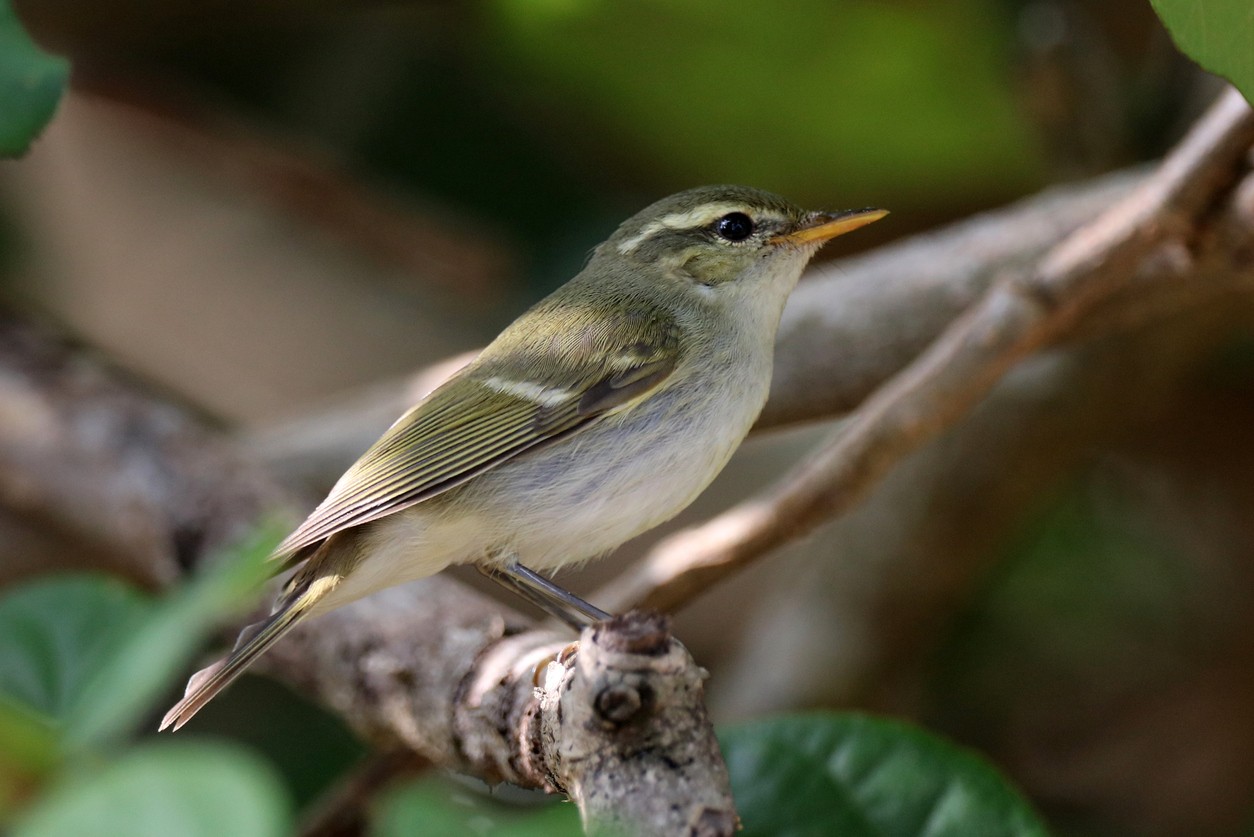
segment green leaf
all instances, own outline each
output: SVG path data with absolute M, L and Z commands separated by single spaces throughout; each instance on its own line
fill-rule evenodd
M 1249 0 L 1151 0 L 1153 7 L 1163 21 L 1179 48 L 1204 68 L 1225 78 L 1234 84 L 1249 102 L 1254 103 L 1254 7 Z
M 35 795 L 45 779 L 57 767 L 59 750 L 56 730 L 52 720 L 7 697 L 0 696 L 0 823 L 6 822 L 12 810 L 21 807 L 26 800 Z
M 65 88 L 69 72 L 69 65 L 66 59 L 46 53 L 30 40 L 8 0 L 0 0 L 0 104 L 0 157 L 13 157 L 22 155 L 51 118 Z
M 800 837 L 839 834 L 843 837 L 939 837 L 967 835 L 1043 835 L 1047 833 L 1031 809 L 990 765 L 977 756 L 912 727 L 897 722 L 856 715 L 825 713 L 777 718 L 726 729 L 720 735 L 746 837 Z
M 12 837 L 171 837 L 221 837 L 279 837 L 289 832 L 290 813 L 279 780 L 262 760 L 236 748 L 209 742 L 184 743 L 178 742 L 145 747 L 132 752 L 96 772 L 74 777 L 48 795 L 16 825 Z
M 45 579 L 18 586 L 0 598 L 0 694 L 56 721 L 62 721 L 113 650 L 146 617 L 152 604 L 141 594 L 118 579 L 93 575 Z
M 541 807 L 508 806 L 442 779 L 424 779 L 399 788 L 383 797 L 369 833 L 373 837 L 407 837 L 418 834 L 462 834 L 480 837 L 581 837 L 584 833 L 574 804 L 554 801 Z
M 265 561 L 278 535 L 269 529 L 222 558 L 208 562 L 209 569 L 192 582 L 155 604 L 117 579 L 100 576 L 82 576 L 44 580 L 25 585 L 0 598 L 0 697 L 46 716 L 62 729 L 63 748 L 68 751 L 100 746 L 128 731 L 149 711 L 154 700 L 168 688 L 171 678 L 186 667 L 195 649 L 222 619 L 253 604 L 273 568 Z
M 267 529 L 222 558 L 208 562 L 208 568 L 201 576 L 157 604 L 139 626 L 127 636 L 107 662 L 77 696 L 68 716 L 65 737 L 67 750 L 97 746 L 131 729 L 168 687 L 171 677 L 186 667 L 196 648 L 223 618 L 252 606 L 262 591 L 262 584 L 274 569 L 266 560 L 278 538 L 272 529 Z

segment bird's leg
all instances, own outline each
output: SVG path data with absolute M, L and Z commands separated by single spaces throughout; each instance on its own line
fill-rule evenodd
M 513 559 L 501 564 L 479 565 L 480 571 L 487 576 L 549 614 L 559 619 L 577 630 L 593 624 L 611 619 L 612 615 L 594 606 L 527 567 Z

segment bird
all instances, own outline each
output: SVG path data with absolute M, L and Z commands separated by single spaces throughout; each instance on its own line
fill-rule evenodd
M 746 436 L 768 398 L 776 333 L 785 303 L 811 258 L 827 240 L 880 219 L 886 210 L 804 211 L 779 196 L 758 189 L 732 185 L 696 187 L 657 201 L 629 218 L 591 253 L 582 271 L 514 321 L 472 361 L 399 418 L 340 478 L 320 505 L 277 547 L 270 558 L 286 576 L 269 616 L 244 629 L 229 655 L 192 676 L 184 694 L 159 725 L 177 730 L 295 625 L 390 586 L 424 578 L 454 564 L 473 564 L 511 589 L 576 626 L 600 621 L 609 615 L 554 584 L 544 574 L 599 557 L 682 511 L 710 484 Z

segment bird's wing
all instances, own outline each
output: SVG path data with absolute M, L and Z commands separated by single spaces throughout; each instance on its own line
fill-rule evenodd
M 573 334 L 567 340 L 547 344 L 545 352 L 559 351 L 550 364 L 535 365 L 535 357 L 506 353 L 509 362 L 498 362 L 488 354 L 449 381 L 397 421 L 339 480 L 325 500 L 275 551 L 274 558 L 290 563 L 300 560 L 301 553 L 338 532 L 399 511 L 448 490 L 539 445 L 573 434 L 608 414 L 631 405 L 655 391 L 672 373 L 679 357 L 671 329 L 652 332 L 657 339 L 636 340 L 619 349 L 588 351 L 588 338 Z M 533 375 L 536 369 L 545 369 L 549 375 Z M 602 327 L 596 336 L 606 338 Z

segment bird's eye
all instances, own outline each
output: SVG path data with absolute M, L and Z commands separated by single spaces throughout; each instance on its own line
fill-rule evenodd
M 754 231 L 754 221 L 747 215 L 740 212 L 732 212 L 718 219 L 715 223 L 714 228 L 718 235 L 729 242 L 740 242 L 750 237 Z

